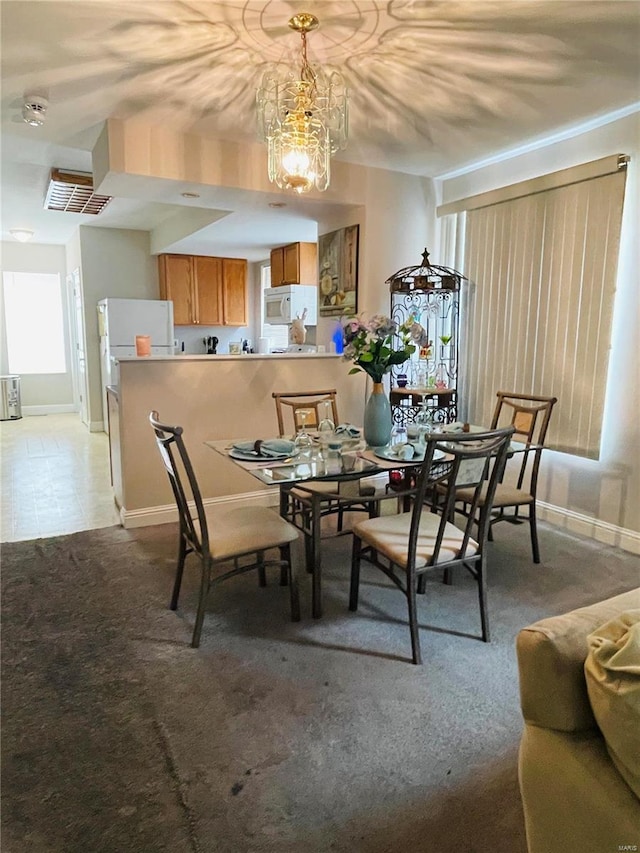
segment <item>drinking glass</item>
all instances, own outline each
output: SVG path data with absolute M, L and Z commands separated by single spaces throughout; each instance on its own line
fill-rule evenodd
M 322 440 L 335 432 L 336 426 L 332 418 L 332 410 L 330 401 L 324 401 L 324 416 L 320 421 L 317 428 L 321 439 Z
M 296 414 L 300 421 L 300 427 L 294 439 L 294 445 L 297 451 L 300 452 L 308 450 L 312 447 L 313 443 L 312 437 L 306 432 L 306 422 L 309 411 L 300 409 Z
M 415 418 L 415 423 L 419 428 L 422 443 L 424 441 L 424 435 L 433 431 L 433 410 L 427 406 L 426 395 L 422 394 L 422 398 L 421 407 Z

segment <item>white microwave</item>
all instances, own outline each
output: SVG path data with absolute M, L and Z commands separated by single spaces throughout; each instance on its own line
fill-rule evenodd
M 317 324 L 317 306 L 318 300 L 317 287 L 313 285 L 291 285 L 272 288 L 267 288 L 264 292 L 264 322 L 269 324 L 284 325 L 290 324 L 298 317 L 302 318 L 305 308 L 307 313 L 304 321 L 306 326 Z

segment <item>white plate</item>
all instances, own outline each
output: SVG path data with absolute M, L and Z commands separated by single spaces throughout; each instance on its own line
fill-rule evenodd
M 270 461 L 277 462 L 292 458 L 298 455 L 298 451 L 286 454 L 284 453 L 276 455 L 272 454 L 268 455 L 259 455 L 254 452 L 245 452 L 232 447 L 228 452 L 228 455 L 232 458 L 241 461 L 268 462 Z
M 373 448 L 374 455 L 385 460 L 395 462 L 407 464 L 413 462 L 421 462 L 424 458 L 424 453 L 418 454 L 414 451 L 414 455 L 412 459 L 408 460 L 399 457 L 393 452 L 391 448 L 385 447 Z M 437 461 L 444 458 L 445 454 L 443 452 L 436 449 L 433 456 L 433 461 Z

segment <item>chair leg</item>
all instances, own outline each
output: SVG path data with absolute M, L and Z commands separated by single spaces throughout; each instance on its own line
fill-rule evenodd
M 540 563 L 539 545 L 537 531 L 536 513 L 535 500 L 529 505 L 529 520 L 530 526 L 533 557 L 533 561 L 536 565 Z
M 443 583 L 447 585 L 452 585 L 452 568 L 448 568 L 444 570 L 443 577 Z
M 479 599 L 481 621 L 482 633 L 482 638 L 484 642 L 490 642 L 490 635 L 488 615 L 487 604 L 487 596 L 486 575 L 484 562 L 484 558 L 481 558 L 477 565 L 477 576 Z
M 201 634 L 210 584 L 211 560 L 207 555 L 202 558 L 202 568 L 201 585 L 197 611 L 191 645 L 194 649 L 199 647 Z
M 361 539 L 354 534 L 353 536 L 351 569 L 349 607 L 349 611 L 356 611 L 358 607 L 361 552 Z
M 338 511 L 337 525 L 337 529 L 338 533 L 343 531 L 344 517 L 344 510 L 340 507 Z
M 407 596 L 408 604 L 409 625 L 410 629 L 412 649 L 412 659 L 414 664 L 418 665 L 422 664 L 418 625 L 416 587 L 415 578 L 413 582 L 408 582 Z
M 301 617 L 300 610 L 299 591 L 298 586 L 297 573 L 292 562 L 291 547 L 289 544 L 280 547 L 281 558 L 286 560 L 286 566 L 283 566 L 290 590 L 290 599 L 291 617 L 292 621 L 299 622 Z
M 287 586 L 289 582 L 289 567 L 291 562 L 290 551 L 290 546 L 287 552 L 287 546 L 280 546 L 280 559 L 287 562 L 286 566 L 283 561 L 280 568 L 280 586 Z
M 257 552 L 257 567 L 259 583 L 259 587 L 267 587 L 266 570 L 264 564 L 264 552 Z
M 187 551 L 187 548 L 184 536 L 181 533 L 180 540 L 179 549 L 175 580 L 169 608 L 174 611 L 177 609 L 178 602 Z
M 421 574 L 417 580 L 417 590 L 418 594 L 424 594 L 426 591 L 426 574 Z
M 307 573 L 311 574 L 313 571 L 313 543 L 311 535 L 305 534 L 304 536 L 305 564 Z

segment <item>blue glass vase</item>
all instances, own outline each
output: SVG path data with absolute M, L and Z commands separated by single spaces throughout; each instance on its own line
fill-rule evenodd
M 392 430 L 392 422 L 391 407 L 382 383 L 374 382 L 372 392 L 366 403 L 364 417 L 364 438 L 369 447 L 381 447 L 386 445 L 390 442 Z

